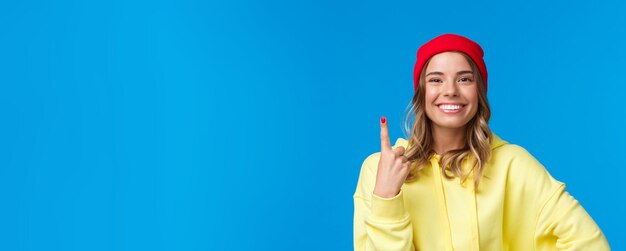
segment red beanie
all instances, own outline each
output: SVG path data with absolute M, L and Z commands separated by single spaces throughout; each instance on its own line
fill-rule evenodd
M 414 67 L 414 91 L 417 91 L 419 83 L 419 76 L 426 62 L 433 56 L 439 53 L 449 51 L 459 51 L 464 53 L 470 57 L 476 65 L 480 72 L 486 92 L 487 88 L 487 71 L 485 63 L 483 59 L 483 51 L 479 44 L 463 36 L 452 34 L 443 34 L 431 40 L 420 47 L 417 53 L 417 61 Z

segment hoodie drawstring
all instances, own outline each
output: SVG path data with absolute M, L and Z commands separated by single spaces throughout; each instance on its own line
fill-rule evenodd
M 437 197 L 440 215 L 441 220 L 440 221 L 444 225 L 442 229 L 445 229 L 447 235 L 449 240 L 453 239 L 452 238 L 451 229 L 449 220 L 448 216 L 448 212 L 443 183 L 443 178 L 441 173 L 441 169 L 439 165 L 439 156 L 435 156 L 430 158 L 431 165 L 433 169 L 434 174 L 435 188 L 438 192 Z M 446 251 L 447 250 L 453 251 L 452 241 L 447 241 Z

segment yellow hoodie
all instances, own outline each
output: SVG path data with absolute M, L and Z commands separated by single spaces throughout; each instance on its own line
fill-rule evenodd
M 430 163 L 420 172 L 417 180 L 403 185 L 399 194 L 392 198 L 381 198 L 373 194 L 380 152 L 370 155 L 363 162 L 354 198 L 354 250 L 508 250 L 591 250 L 595 251 L 610 250 L 607 240 L 597 225 L 579 203 L 565 189 L 565 185 L 554 179 L 538 161 L 522 147 L 508 143 L 494 135 L 492 146 L 492 156 L 486 167 L 478 188 L 474 188 L 472 176 L 461 185 L 458 178 L 448 179 L 443 176 L 439 164 L 440 155 L 431 156 Z M 400 137 L 393 146 L 407 146 L 408 142 Z

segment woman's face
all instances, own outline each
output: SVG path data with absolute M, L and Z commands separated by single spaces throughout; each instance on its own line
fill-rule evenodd
M 472 68 L 463 54 L 456 52 L 443 52 L 432 57 L 426 68 L 424 84 L 425 92 L 425 112 L 432 122 L 433 130 L 440 129 L 462 129 L 474 117 L 477 112 L 478 106 L 478 90 L 475 76 L 480 73 L 472 73 Z

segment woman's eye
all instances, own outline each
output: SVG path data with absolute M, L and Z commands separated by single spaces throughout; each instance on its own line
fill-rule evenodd
M 438 83 L 442 82 L 441 81 L 440 79 L 430 79 L 429 82 Z
M 470 78 L 466 77 L 462 78 L 459 80 L 462 82 L 470 82 L 474 81 Z

